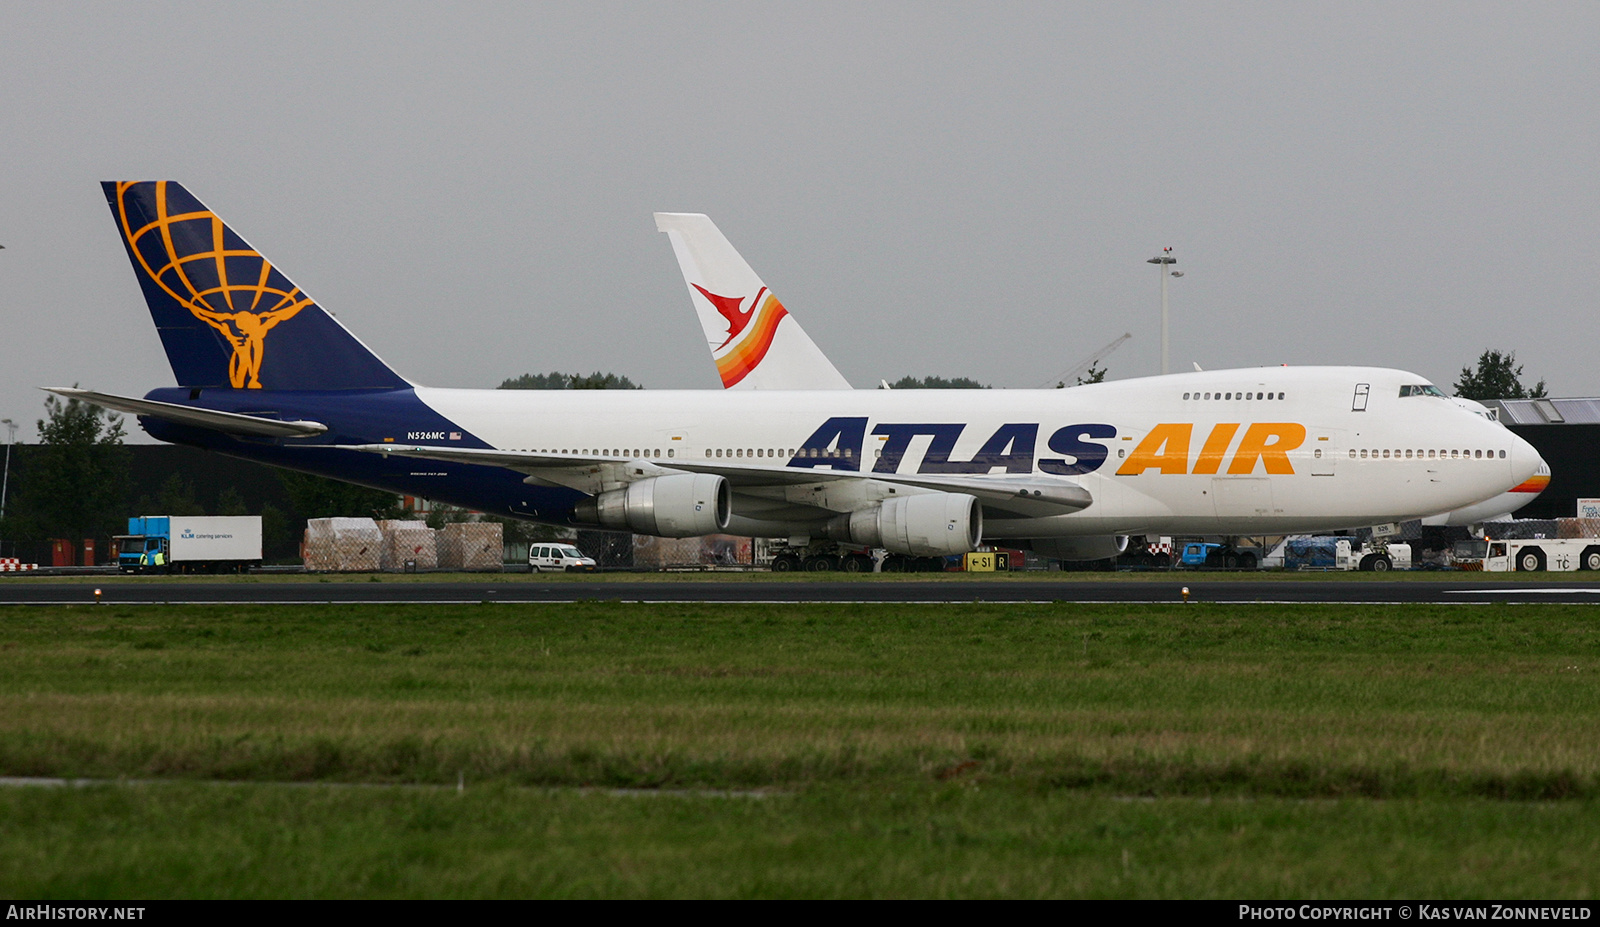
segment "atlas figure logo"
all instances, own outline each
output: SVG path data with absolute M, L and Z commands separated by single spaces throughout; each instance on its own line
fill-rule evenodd
M 1010 423 L 1001 425 L 970 460 L 951 459 L 956 444 L 967 426 L 961 423 L 880 423 L 871 430 L 881 441 L 870 472 L 897 473 L 915 437 L 931 439 L 916 471 L 920 474 L 987 474 L 1000 467 L 1006 474 L 1030 474 L 1036 469 L 1053 475 L 1074 476 L 1098 471 L 1110 456 L 1110 447 L 1102 442 L 1118 438 L 1117 427 L 1101 422 L 1065 426 L 1051 433 L 1045 445 L 1056 457 L 1036 457 L 1039 423 Z M 1219 474 L 1226 459 L 1228 475 L 1251 475 L 1259 467 L 1270 475 L 1291 475 L 1295 472 L 1288 454 L 1305 443 L 1306 428 L 1295 422 L 1249 424 L 1229 459 L 1228 452 L 1243 423 L 1219 423 L 1207 435 L 1197 456 L 1190 459 L 1194 426 L 1190 423 L 1159 423 L 1142 438 L 1114 473 L 1118 476 L 1139 476 L 1152 470 L 1160 474 Z M 821 468 L 860 471 L 868 421 L 866 417 L 831 417 L 810 436 L 786 466 L 797 468 Z
M 231 233 L 215 214 L 203 208 L 172 213 L 166 182 L 157 180 L 154 201 L 157 215 L 134 217 L 128 192 L 140 184 L 124 181 L 117 185 L 118 220 L 130 251 L 147 278 L 192 315 L 220 333 L 233 350 L 227 369 L 232 388 L 262 389 L 260 377 L 268 332 L 315 303 L 285 279 L 265 258 Z

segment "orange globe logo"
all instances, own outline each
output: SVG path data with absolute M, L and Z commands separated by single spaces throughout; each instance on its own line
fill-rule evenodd
M 157 181 L 154 200 L 157 213 L 135 229 L 125 194 L 140 182 L 117 183 L 118 220 L 129 249 L 149 279 L 190 313 L 219 332 L 233 348 L 227 369 L 232 388 L 262 389 L 260 377 L 268 332 L 315 303 L 262 256 L 231 232 L 213 212 L 204 209 L 173 214 L 169 210 L 166 181 Z

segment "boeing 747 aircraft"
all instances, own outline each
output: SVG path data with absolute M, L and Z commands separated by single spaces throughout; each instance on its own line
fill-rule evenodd
M 1057 390 L 937 391 L 746 389 L 717 391 L 498 391 L 424 387 L 401 377 L 177 182 L 106 182 L 104 192 L 178 383 L 135 398 L 62 387 L 52 391 L 132 414 L 152 437 L 492 513 L 560 524 L 601 526 L 672 538 L 724 531 L 756 536 L 837 539 L 917 557 L 963 553 L 987 540 L 1028 543 L 1046 555 L 1088 560 L 1117 536 L 1136 534 L 1286 534 L 1402 520 L 1474 505 L 1527 481 L 1541 465 L 1535 450 L 1507 430 L 1463 410 L 1414 373 L 1370 367 L 1270 368 L 1198 372 Z M 759 290 L 720 292 L 730 311 L 724 348 L 746 352 L 738 365 L 756 371 L 785 331 L 782 310 Z
M 768 384 L 780 384 L 789 389 L 849 389 L 847 382 L 776 298 L 708 216 L 701 214 L 655 213 L 658 230 L 667 234 L 720 373 L 727 365 L 726 358 L 739 354 L 741 321 L 723 310 L 724 305 L 742 306 L 742 298 L 717 294 L 759 293 L 750 303 L 760 302 L 779 307 L 773 325 L 781 321 L 782 343 L 741 365 L 742 379 L 730 380 L 724 372 L 725 388 L 770 388 Z M 1505 518 L 1537 497 L 1547 487 L 1551 475 L 1543 461 L 1529 479 L 1498 495 L 1462 508 L 1425 517 L 1424 524 L 1462 526 Z M 1453 398 L 1455 404 L 1480 417 L 1493 420 L 1486 407 L 1469 399 Z M 1092 547 L 1108 557 L 1121 546 L 1102 543 Z

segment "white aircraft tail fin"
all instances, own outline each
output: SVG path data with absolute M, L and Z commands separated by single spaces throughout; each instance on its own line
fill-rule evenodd
M 847 382 L 707 216 L 700 214 L 655 213 L 658 230 L 668 234 L 724 386 L 729 389 L 851 389 Z

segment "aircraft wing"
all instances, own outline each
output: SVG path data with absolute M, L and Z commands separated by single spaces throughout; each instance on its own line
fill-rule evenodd
M 665 463 L 639 459 L 393 444 L 339 445 L 345 450 L 502 467 L 526 474 L 530 481 L 566 486 L 593 493 L 605 482 L 629 482 L 673 472 L 708 473 L 724 477 L 736 494 L 770 495 L 772 490 L 846 482 L 867 482 L 968 494 L 978 498 L 987 515 L 1009 517 L 1046 517 L 1087 509 L 1094 498 L 1078 484 L 1059 479 L 1030 476 L 997 476 L 864 473 L 675 460 Z
M 288 421 L 200 408 L 165 402 L 121 396 L 76 388 L 45 388 L 45 390 L 67 398 L 82 401 L 116 411 L 234 434 L 292 438 L 314 437 L 329 430 L 324 424 L 312 421 Z

